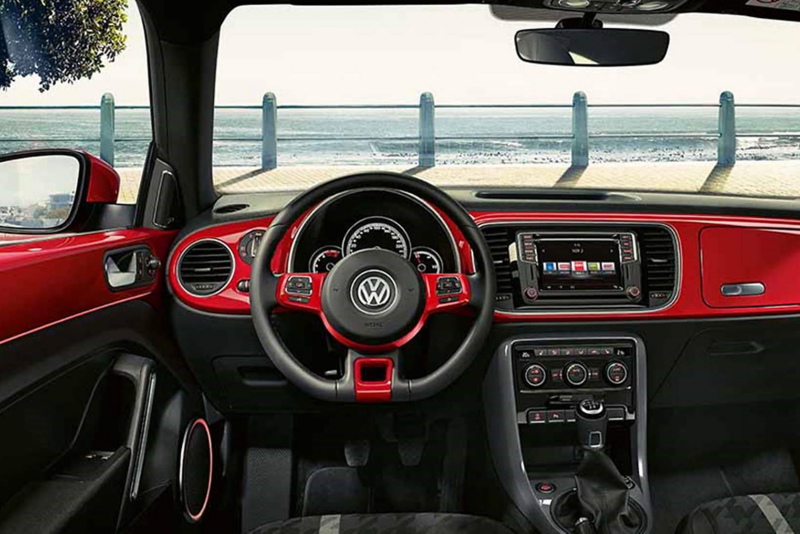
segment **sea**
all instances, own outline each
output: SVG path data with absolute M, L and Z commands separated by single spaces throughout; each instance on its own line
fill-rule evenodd
M 278 113 L 278 165 L 412 165 L 417 163 L 418 110 L 412 109 L 281 109 Z M 437 164 L 511 164 L 570 163 L 571 149 L 571 112 L 570 108 L 524 109 L 492 108 L 438 108 L 435 119 Z M 715 161 L 717 152 L 718 109 L 712 108 L 589 108 L 590 156 L 591 163 L 655 161 Z M 0 109 L 0 153 L 36 148 L 59 147 L 78 148 L 99 154 L 100 110 Z M 800 107 L 796 108 L 737 108 L 737 158 L 741 160 L 773 160 L 800 159 Z M 214 166 L 260 166 L 261 111 L 257 109 L 217 109 L 215 116 Z M 138 167 L 143 163 L 151 133 L 148 109 L 117 109 L 116 118 L 115 166 Z

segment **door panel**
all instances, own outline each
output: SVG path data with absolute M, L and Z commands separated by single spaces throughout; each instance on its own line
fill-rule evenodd
M 0 300 L 0 345 L 25 334 L 83 314 L 125 301 L 145 298 L 154 303 L 158 295 L 158 288 L 163 285 L 163 268 L 150 284 L 120 291 L 112 291 L 106 281 L 104 262 L 107 252 L 139 245 L 147 246 L 163 263 L 175 232 L 145 229 L 126 229 L 74 235 L 0 246 L 0 287 L 4 287 L 4 298 Z
M 162 308 L 164 285 L 163 265 L 176 232 L 151 229 L 122 229 L 24 239 L 0 244 L 0 285 L 4 290 L 0 312 L 0 428 L 11 429 L 0 442 L 0 532 L 114 532 L 123 528 L 161 494 L 170 495 L 177 468 L 178 445 L 174 441 L 191 418 L 205 415 L 201 395 L 174 342 Z M 109 284 L 109 270 L 118 280 L 132 278 L 132 284 Z M 161 261 L 151 263 L 152 273 L 145 270 L 150 255 Z
M 130 522 L 161 493 L 169 494 L 177 472 L 178 439 L 188 420 L 204 413 L 198 389 L 182 362 L 162 313 L 144 299 L 136 299 L 84 314 L 0 345 L 0 426 L 10 430 L 0 442 L 0 532 L 112 532 Z

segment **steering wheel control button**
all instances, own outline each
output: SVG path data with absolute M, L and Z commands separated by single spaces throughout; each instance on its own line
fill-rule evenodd
M 457 277 L 441 277 L 437 280 L 436 287 L 436 292 L 438 296 L 458 294 L 462 292 L 462 285 L 460 279 Z
M 527 414 L 527 420 L 529 424 L 545 424 L 547 421 L 547 416 L 546 411 L 542 410 L 530 410 Z
M 556 488 L 554 484 L 547 482 L 539 482 L 535 487 L 536 491 L 543 494 L 551 494 L 555 492 Z
M 398 295 L 398 287 L 396 282 L 387 272 L 377 269 L 370 269 L 358 275 L 351 284 L 350 297 L 355 307 L 361 312 L 368 315 L 379 315 L 388 311 L 397 303 Z
M 312 294 L 313 284 L 311 277 L 307 276 L 290 276 L 287 280 L 285 290 L 287 294 L 294 295 L 305 295 L 307 296 Z
M 579 387 L 586 383 L 589 377 L 588 369 L 581 363 L 576 362 L 570 364 L 566 367 L 564 375 L 565 375 L 567 383 L 574 387 Z
M 546 382 L 547 376 L 547 372 L 543 366 L 539 364 L 532 364 L 525 369 L 524 378 L 528 385 L 534 388 L 541 387 Z
M 288 299 L 291 303 L 292 302 L 303 304 L 308 304 L 310 300 L 310 299 L 306 297 L 296 296 L 289 296 Z
M 619 386 L 625 383 L 628 377 L 628 369 L 623 363 L 617 362 L 610 362 L 605 369 L 605 377 L 609 384 L 615 386 Z

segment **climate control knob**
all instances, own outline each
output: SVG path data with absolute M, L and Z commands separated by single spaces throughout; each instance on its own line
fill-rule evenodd
M 608 383 L 614 386 L 619 386 L 625 383 L 628 377 L 628 368 L 624 363 L 618 362 L 610 362 L 605 369 L 605 377 Z
M 525 369 L 524 378 L 527 384 L 533 388 L 537 388 L 541 386 L 545 383 L 547 373 L 544 367 L 539 364 L 532 364 Z
M 581 386 L 588 380 L 589 374 L 588 369 L 581 363 L 575 362 L 568 365 L 565 369 L 564 374 L 566 382 L 572 386 L 576 387 Z

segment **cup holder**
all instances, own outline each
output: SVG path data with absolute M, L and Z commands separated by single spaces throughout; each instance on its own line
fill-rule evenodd
M 561 529 L 567 532 L 573 532 L 575 524 L 580 517 L 577 490 L 573 489 L 561 495 L 555 499 L 551 507 L 551 513 L 554 521 Z M 648 523 L 646 514 L 640 504 L 633 499 L 629 498 L 629 506 L 632 511 L 637 517 L 639 526 L 634 534 L 643 534 L 647 529 Z M 632 528 L 636 525 L 630 525 Z

